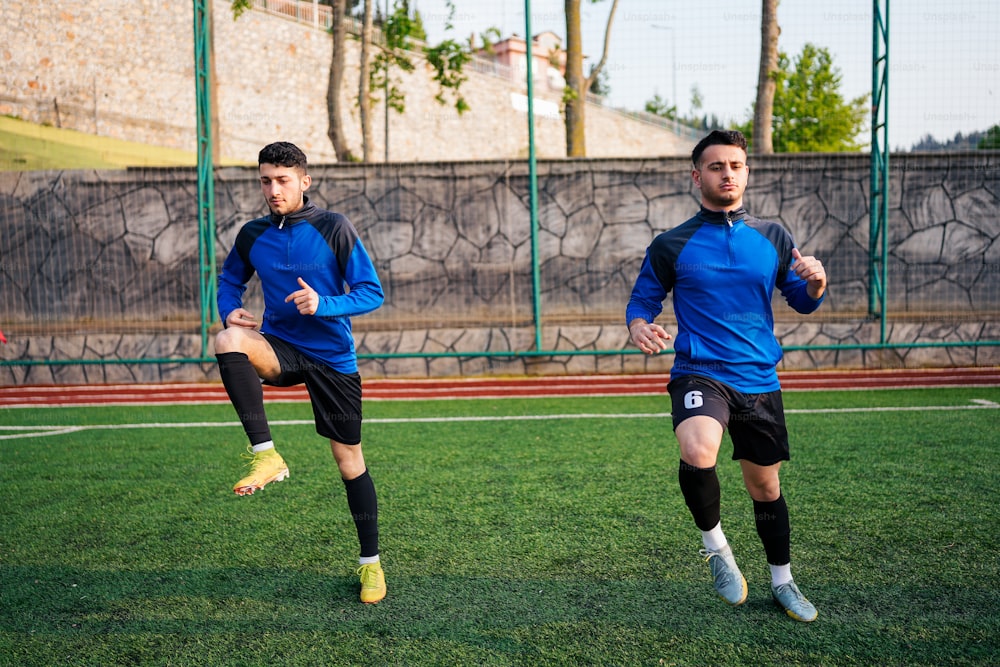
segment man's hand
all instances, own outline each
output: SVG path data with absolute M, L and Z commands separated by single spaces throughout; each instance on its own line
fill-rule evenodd
M 285 302 L 294 301 L 299 313 L 303 315 L 314 315 L 317 311 L 320 299 L 318 293 L 314 290 L 300 277 L 296 280 L 302 289 L 293 292 L 285 298 Z
M 235 326 L 251 329 L 256 329 L 258 322 L 252 313 L 242 308 L 238 308 L 229 313 L 226 319 L 226 327 Z
M 637 317 L 629 325 L 630 339 L 639 349 L 648 355 L 654 355 L 669 349 L 667 342 L 672 338 L 660 325 L 649 323 Z
M 827 278 L 824 267 L 820 261 L 812 256 L 803 256 L 797 248 L 792 248 L 792 255 L 795 261 L 792 266 L 793 271 L 800 277 L 808 282 L 807 291 L 812 299 L 817 300 L 824 294 L 827 284 Z

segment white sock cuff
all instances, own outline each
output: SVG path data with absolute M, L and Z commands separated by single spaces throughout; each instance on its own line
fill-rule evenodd
M 706 549 L 712 551 L 718 551 L 725 547 L 728 543 L 726 538 L 721 528 L 721 522 L 709 531 L 702 531 L 702 535 L 703 543 Z
M 265 442 L 257 444 L 252 446 L 252 452 L 257 453 L 270 449 L 274 449 L 273 439 Z
M 363 565 L 372 564 L 380 562 L 380 558 L 379 554 L 374 556 L 364 557 L 359 557 L 359 565 Z
M 771 572 L 772 586 L 775 587 L 791 582 L 793 579 L 790 570 L 790 564 L 778 565 L 768 564 Z

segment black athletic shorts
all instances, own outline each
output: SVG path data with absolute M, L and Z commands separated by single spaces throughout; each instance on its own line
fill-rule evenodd
M 362 403 L 362 387 L 359 373 L 344 374 L 308 357 L 287 342 L 268 334 L 263 334 L 278 358 L 281 370 L 279 377 L 274 381 L 264 381 L 269 385 L 283 387 L 305 384 L 312 403 L 317 434 L 347 445 L 355 445 L 361 443 Z
M 756 394 L 744 394 L 723 383 L 697 375 L 686 375 L 671 380 L 668 385 L 672 403 L 672 417 L 674 429 L 687 418 L 698 415 L 710 416 L 722 424 L 724 429 L 728 429 L 734 447 L 732 460 L 744 459 L 762 466 L 771 465 L 789 459 L 789 445 L 784 413 L 781 391 Z

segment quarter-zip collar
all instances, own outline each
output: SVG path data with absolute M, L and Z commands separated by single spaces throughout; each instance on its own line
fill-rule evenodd
M 700 218 L 711 224 L 722 226 L 728 252 L 728 266 L 735 266 L 737 261 L 736 256 L 736 249 L 734 239 L 734 223 L 744 218 L 747 214 L 744 208 L 740 207 L 730 211 L 714 211 L 701 207 L 699 214 Z
M 310 202 L 308 196 L 303 196 L 304 205 L 296 211 L 287 215 L 278 215 L 271 212 L 270 217 L 271 223 L 282 229 L 286 225 L 291 225 L 314 216 L 317 208 L 314 204 Z
M 747 214 L 746 210 L 742 207 L 729 211 L 715 211 L 707 209 L 702 205 L 698 216 L 706 221 L 717 224 L 726 224 L 731 227 L 733 223 L 745 217 Z

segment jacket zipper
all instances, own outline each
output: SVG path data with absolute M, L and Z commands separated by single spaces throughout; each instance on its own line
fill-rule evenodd
M 726 233 L 729 255 L 729 267 L 735 266 L 736 261 L 735 258 L 735 250 L 733 238 L 733 222 L 734 222 L 730 216 L 730 211 L 725 211 L 725 218 L 727 225 Z
M 290 234 L 286 239 L 286 265 L 290 265 L 292 252 L 291 253 L 291 248 L 292 240 Z M 283 231 L 283 226 L 286 220 L 287 216 L 283 216 L 279 222 L 278 229 Z

